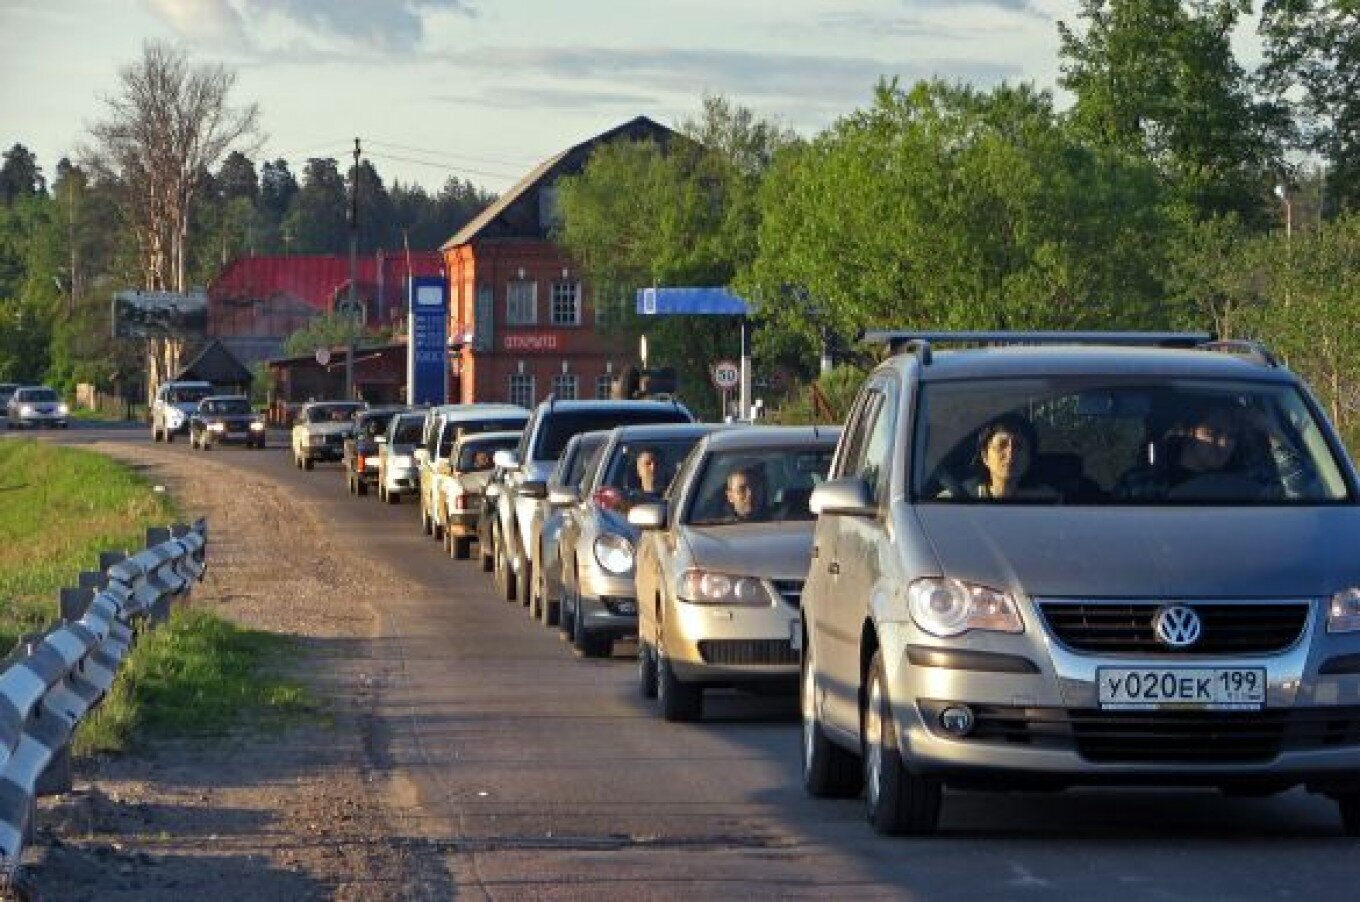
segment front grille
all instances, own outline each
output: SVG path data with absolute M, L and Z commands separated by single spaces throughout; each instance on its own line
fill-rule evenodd
M 1306 623 L 1309 610 L 1308 602 L 1228 603 L 1183 602 L 1200 616 L 1203 630 L 1200 640 L 1187 649 L 1173 649 L 1160 643 L 1154 634 L 1153 621 L 1163 602 L 1085 602 L 1043 601 L 1039 607 L 1050 629 L 1062 644 L 1079 651 L 1110 654 L 1257 654 L 1284 651 L 1298 640 Z
M 776 580 L 770 581 L 777 593 L 790 605 L 795 608 L 801 608 L 801 597 L 804 584 L 803 580 Z
M 800 661 L 799 652 L 793 648 L 789 640 L 701 640 L 698 644 L 698 650 L 705 663 L 720 665 L 797 665 Z
M 1267 762 L 1283 751 L 1303 751 L 1360 745 L 1360 708 L 1310 708 L 1255 711 L 1118 711 L 974 705 L 975 727 L 963 741 L 1073 751 L 1092 763 L 1153 764 L 1223 764 Z M 947 703 L 922 700 L 921 707 L 932 727 Z

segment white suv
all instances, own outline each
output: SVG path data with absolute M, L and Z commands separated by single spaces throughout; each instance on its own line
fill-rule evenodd
M 159 386 L 152 408 L 152 441 L 173 442 L 175 435 L 188 435 L 190 417 L 202 399 L 214 393 L 213 386 L 205 381 L 170 381 Z

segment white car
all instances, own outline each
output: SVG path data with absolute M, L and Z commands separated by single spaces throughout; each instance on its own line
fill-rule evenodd
M 158 388 L 151 412 L 153 441 L 173 442 L 176 435 L 188 435 L 190 418 L 197 409 L 200 401 L 214 393 L 213 385 L 205 381 L 172 381 L 164 383 Z
M 352 435 L 354 430 L 354 415 L 368 406 L 363 402 L 337 401 L 309 402 L 298 413 L 291 432 L 291 447 L 295 467 L 310 471 L 318 460 L 342 461 L 343 457 L 344 441 Z
M 67 405 L 61 401 L 56 391 L 46 386 L 17 387 L 6 404 L 7 428 L 20 428 L 48 426 L 55 428 L 67 428 L 69 410 Z

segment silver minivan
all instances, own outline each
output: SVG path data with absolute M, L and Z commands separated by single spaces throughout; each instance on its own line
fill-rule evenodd
M 934 830 L 946 786 L 1056 789 L 1079 783 L 1197 785 L 1253 794 L 1304 786 L 1338 801 L 1348 834 L 1360 828 L 1360 498 L 1353 464 L 1307 387 L 1259 346 L 1178 335 L 886 334 L 900 352 L 873 371 L 857 397 L 826 482 L 810 499 L 818 518 L 803 602 L 805 631 L 801 686 L 804 783 L 814 796 L 864 795 L 872 826 L 887 834 Z M 942 352 L 932 347 L 948 340 L 992 345 Z

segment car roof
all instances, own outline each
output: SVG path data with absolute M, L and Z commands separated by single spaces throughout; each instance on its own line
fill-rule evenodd
M 561 400 L 540 402 L 538 406 L 540 410 L 585 411 L 600 411 L 628 409 L 681 409 L 689 411 L 680 401 L 634 400 L 593 400 Z
M 461 445 L 482 442 L 493 442 L 511 440 L 517 440 L 522 436 L 522 432 L 516 431 L 495 431 L 493 432 L 477 432 L 465 434 L 458 439 L 456 444 Z
M 309 402 L 303 406 L 308 407 L 325 406 L 338 405 L 346 405 L 360 407 L 364 407 L 366 402 L 360 401 L 344 400 L 336 399 L 334 400 L 321 400 Z
M 249 400 L 247 396 L 239 394 L 232 394 L 230 395 L 210 395 L 201 400 L 206 401 L 243 400 L 247 401 Z
M 643 424 L 619 426 L 607 431 L 612 441 L 634 441 L 676 439 L 699 437 L 718 429 L 729 428 L 720 423 L 672 423 L 670 424 Z
M 450 407 L 432 408 L 444 418 L 445 422 L 456 422 L 466 420 L 493 419 L 502 419 L 510 417 L 521 417 L 527 421 L 531 414 L 526 408 L 510 404 L 473 404 L 469 405 L 457 405 Z
M 1279 382 L 1292 382 L 1295 377 L 1286 369 L 1268 366 L 1241 356 L 1204 350 L 1083 345 L 1011 346 L 934 351 L 928 365 L 920 366 L 918 357 L 909 353 L 897 355 L 881 366 L 901 371 L 917 366 L 921 382 L 984 378 L 1097 375 L 1234 379 Z
M 164 383 L 162 387 L 211 387 L 211 383 L 204 380 L 172 380 Z
M 745 426 L 733 426 L 712 432 L 706 437 L 707 447 L 710 451 L 719 450 L 750 450 L 771 447 L 784 447 L 811 444 L 834 445 L 841 433 L 841 426 L 777 426 L 749 425 Z
M 42 390 L 55 392 L 56 390 L 46 385 L 18 385 L 15 390 L 16 392 L 23 391 Z

